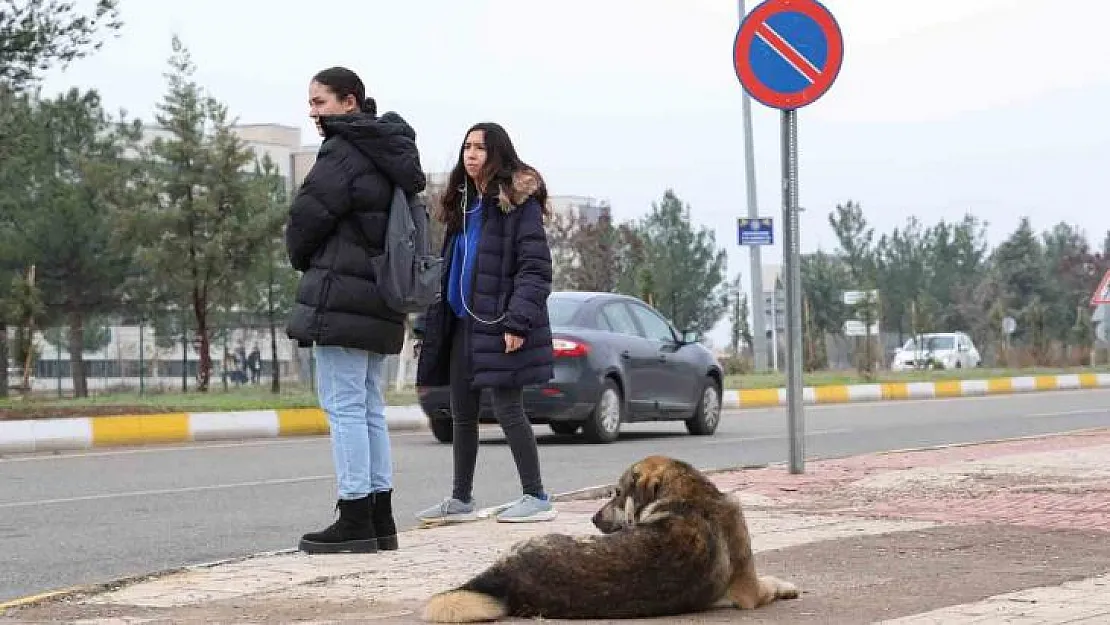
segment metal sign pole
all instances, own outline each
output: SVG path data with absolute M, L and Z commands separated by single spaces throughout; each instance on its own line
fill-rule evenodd
M 784 238 L 784 263 L 786 271 L 787 357 L 787 368 L 789 455 L 789 469 L 792 474 L 804 473 L 804 433 L 802 359 L 800 251 L 798 203 L 797 110 L 783 110 L 782 115 L 782 175 Z
M 843 36 L 835 19 L 822 4 L 813 0 L 766 0 L 744 18 L 734 40 L 733 59 L 736 74 L 746 92 L 763 104 L 782 111 L 782 183 L 787 332 L 787 389 L 790 473 L 796 474 L 804 472 L 804 432 L 803 407 L 801 295 L 798 171 L 797 109 L 813 103 L 829 89 L 839 73 L 844 53 Z
M 762 267 L 760 246 L 752 245 L 748 247 L 750 263 L 750 281 L 751 287 L 750 308 L 752 315 L 752 341 L 753 363 L 755 371 L 759 372 L 767 370 L 767 340 L 765 332 L 766 320 L 763 305 Z M 754 221 L 759 218 L 754 157 L 754 145 L 751 100 L 750 96 L 745 90 L 742 95 L 742 113 L 744 132 L 744 141 L 747 205 L 747 216 Z M 738 0 L 739 15 L 742 22 L 746 16 L 745 0 Z

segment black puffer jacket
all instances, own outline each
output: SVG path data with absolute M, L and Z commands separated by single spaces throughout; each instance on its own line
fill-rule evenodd
M 397 185 L 414 194 L 424 190 L 426 182 L 415 140 L 415 131 L 397 114 L 389 111 L 378 118 L 360 114 L 320 118 L 326 135 L 315 162 L 293 201 L 285 230 L 286 249 L 292 266 L 303 273 L 296 295 L 295 303 L 286 333 L 303 346 L 315 344 L 356 348 L 383 354 L 396 354 L 402 350 L 405 317 L 388 308 L 378 293 L 377 280 L 369 259 L 383 252 L 393 187 Z

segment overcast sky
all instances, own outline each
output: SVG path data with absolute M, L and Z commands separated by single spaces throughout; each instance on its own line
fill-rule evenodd
M 305 143 L 317 142 L 307 118 L 307 85 L 312 73 L 331 65 L 345 65 L 360 73 L 382 110 L 397 110 L 415 126 L 426 170 L 448 169 L 465 129 L 475 121 L 494 120 L 506 125 L 524 158 L 543 171 L 554 194 L 590 195 L 609 200 L 620 220 L 644 214 L 669 186 L 691 206 L 694 222 L 712 228 L 730 256 L 730 273 L 749 274 L 748 255 L 736 245 L 735 218 L 746 214 L 740 86 L 732 69 L 732 45 L 740 14 L 733 0 L 566 0 L 534 4 L 501 0 L 422 0 L 314 3 L 252 0 L 121 1 L 125 29 L 98 54 L 51 76 L 46 88 L 97 87 L 108 105 L 148 121 L 166 88 L 163 76 L 172 33 L 180 34 L 198 65 L 197 79 L 244 123 L 276 122 L 302 127 Z M 972 213 L 990 222 L 990 243 L 998 243 L 1025 214 L 1039 231 L 1061 220 L 1080 225 L 1098 245 L 1110 226 L 1107 179 L 1110 174 L 1110 73 L 1105 46 L 1110 4 L 1104 0 L 1071 0 L 1062 14 L 1057 3 L 1028 0 L 827 0 L 847 41 L 841 76 L 822 100 L 799 111 L 803 251 L 836 247 L 826 216 L 838 202 L 857 200 L 878 230 L 888 231 L 914 214 L 927 223 Z M 753 103 L 760 212 L 780 220 L 779 113 Z M 781 262 L 781 248 L 764 251 L 764 262 Z

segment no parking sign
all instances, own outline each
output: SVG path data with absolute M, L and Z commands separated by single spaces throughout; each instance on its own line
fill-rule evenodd
M 789 412 L 788 425 L 790 441 L 790 473 L 801 473 L 804 469 L 804 440 L 801 325 L 801 292 L 798 207 L 797 109 L 813 103 L 827 92 L 839 74 L 844 56 L 844 43 L 839 25 L 830 12 L 816 0 L 766 0 L 743 18 L 734 40 L 733 59 L 735 72 L 742 86 L 752 98 L 767 106 L 782 110 L 783 225 L 787 326 L 787 393 Z
M 767 106 L 782 110 L 794 110 L 815 102 L 829 90 L 839 73 L 845 53 L 842 34 L 837 21 L 826 8 L 814 0 L 768 0 L 757 7 L 742 22 L 734 42 L 734 67 L 741 84 L 753 98 Z

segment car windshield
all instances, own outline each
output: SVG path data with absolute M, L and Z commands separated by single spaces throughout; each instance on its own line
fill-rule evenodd
M 948 336 L 926 336 L 922 338 L 922 346 L 920 349 L 927 351 L 950 350 L 954 349 L 954 337 Z M 905 345 L 903 349 L 907 351 L 914 351 L 918 349 L 914 339 L 910 339 Z
M 553 297 L 548 298 L 548 308 L 550 325 L 555 326 L 567 326 L 571 325 L 573 319 L 582 305 L 581 301 L 570 298 Z

